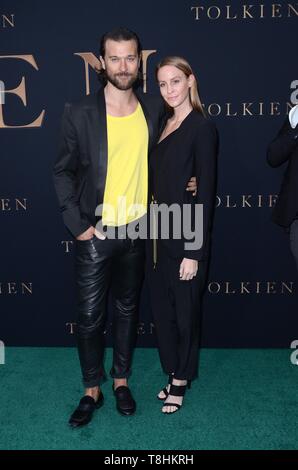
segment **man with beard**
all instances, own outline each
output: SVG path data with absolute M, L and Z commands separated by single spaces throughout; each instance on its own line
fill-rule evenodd
M 110 373 L 114 380 L 113 388 L 117 409 L 123 415 L 133 415 L 136 405 L 128 385 L 132 355 L 137 333 L 137 310 L 144 269 L 144 240 L 139 239 L 133 240 L 127 236 L 127 228 L 130 223 L 136 224 L 146 214 L 148 182 L 147 167 L 148 153 L 158 137 L 160 124 L 164 111 L 160 98 L 146 95 L 133 89 L 133 85 L 137 82 L 141 57 L 141 47 L 139 39 L 135 33 L 124 28 L 119 28 L 104 35 L 101 40 L 100 57 L 105 84 L 96 94 L 87 96 L 77 103 L 66 104 L 62 122 L 60 152 L 54 167 L 54 181 L 65 225 L 76 239 L 76 286 L 78 301 L 77 336 L 79 356 L 85 390 L 85 394 L 69 420 L 70 427 L 78 427 L 86 424 L 91 420 L 94 410 L 103 405 L 104 398 L 99 386 L 103 376 L 104 328 L 107 313 L 106 304 L 108 291 L 111 286 L 115 310 L 113 321 L 113 365 Z M 104 208 L 100 214 L 96 208 L 100 205 Z M 189 190 L 195 189 L 190 183 Z

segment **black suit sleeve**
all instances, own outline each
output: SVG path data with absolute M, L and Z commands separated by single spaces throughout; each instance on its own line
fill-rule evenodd
M 209 232 L 211 228 L 212 217 L 214 208 L 214 202 L 216 186 L 216 167 L 218 147 L 218 134 L 214 123 L 206 119 L 201 125 L 198 130 L 195 142 L 195 174 L 197 181 L 197 191 L 196 204 L 203 204 L 203 244 L 201 248 L 197 250 L 185 250 L 184 255 L 186 258 L 195 259 L 199 261 L 206 260 L 208 256 L 208 250 Z
M 77 188 L 78 180 L 77 175 L 79 163 L 79 149 L 77 135 L 72 121 L 70 104 L 66 104 L 62 118 L 59 148 L 59 154 L 54 166 L 53 173 L 54 184 L 64 222 L 67 228 L 75 238 L 90 227 L 90 223 L 82 219 L 80 212 L 79 204 L 77 198 Z
M 267 160 L 270 166 L 277 167 L 286 162 L 289 158 L 295 148 L 298 144 L 298 128 L 292 129 L 288 116 L 285 121 L 276 138 L 272 141 L 268 147 L 267 154 Z

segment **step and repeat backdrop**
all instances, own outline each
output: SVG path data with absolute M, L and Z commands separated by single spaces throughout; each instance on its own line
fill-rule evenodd
M 271 221 L 271 213 L 277 199 L 285 166 L 273 170 L 266 162 L 266 148 L 281 126 L 298 95 L 297 41 L 298 21 L 298 2 L 263 2 L 174 0 L 150 1 L 110 1 L 87 0 L 83 2 L 0 0 L 0 90 L 4 91 L 0 107 L 0 303 L 0 338 L 7 346 L 69 346 L 75 344 L 76 314 L 74 283 L 74 241 L 64 227 L 52 182 L 52 167 L 57 154 L 60 120 L 65 102 L 73 101 L 99 88 L 97 77 L 99 39 L 103 33 L 117 26 L 125 26 L 139 33 L 143 49 L 144 92 L 159 93 L 154 76 L 155 66 L 164 55 L 182 55 L 190 62 L 197 76 L 203 104 L 220 131 L 220 149 L 218 163 L 218 182 L 214 224 L 212 254 L 204 302 L 202 325 L 202 346 L 210 347 L 290 347 L 291 342 L 298 338 L 297 273 L 289 245 L 289 235 Z M 146 284 L 142 292 L 138 341 L 139 346 L 156 346 Z M 109 344 L 112 318 L 111 311 L 106 330 Z

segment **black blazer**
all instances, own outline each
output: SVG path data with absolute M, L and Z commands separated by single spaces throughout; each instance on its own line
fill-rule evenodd
M 184 238 L 174 239 L 171 235 L 171 228 L 169 239 L 161 239 L 160 241 L 170 256 L 174 258 L 187 258 L 202 261 L 208 259 L 210 235 L 216 187 L 216 168 L 218 148 L 218 134 L 215 124 L 194 109 L 181 124 L 179 128 L 167 137 L 153 149 L 150 158 L 150 189 L 151 193 L 158 204 L 177 204 L 182 208 L 184 204 L 189 204 L 192 211 L 191 216 L 192 230 L 195 230 L 194 219 L 194 204 L 203 204 L 203 245 L 200 249 L 192 250 L 185 250 L 185 244 L 191 241 Z M 192 176 L 196 176 L 198 188 L 196 197 L 186 190 L 187 183 Z
M 59 154 L 54 166 L 54 183 L 65 225 L 72 235 L 76 237 L 88 229 L 91 225 L 95 226 L 98 219 L 95 215 L 95 209 L 103 201 L 107 170 L 107 136 L 106 107 L 103 87 L 95 94 L 89 95 L 75 103 L 66 103 L 62 120 Z M 149 136 L 148 153 L 157 139 L 161 121 L 164 114 L 164 106 L 160 97 L 151 96 L 136 90 L 136 95 L 142 107 L 148 126 Z
M 274 208 L 272 216 L 272 220 L 279 225 L 285 227 L 289 227 L 289 226 L 297 216 L 298 212 L 298 130 L 298 126 L 294 129 L 291 128 L 288 117 L 287 117 L 277 136 L 270 144 L 267 151 L 267 162 L 273 167 L 277 167 L 286 162 L 288 163 L 283 179 L 278 199 Z

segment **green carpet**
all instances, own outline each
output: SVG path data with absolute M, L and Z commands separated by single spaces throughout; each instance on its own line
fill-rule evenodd
M 187 392 L 182 409 L 173 416 L 161 415 L 161 404 L 154 396 L 165 384 L 165 377 L 161 372 L 157 351 L 153 349 L 137 349 L 134 356 L 133 371 L 130 384 L 137 402 L 137 413 L 131 417 L 123 417 L 116 412 L 111 387 L 111 379 L 104 383 L 102 389 L 106 400 L 103 408 L 96 411 L 92 421 L 86 428 L 70 429 L 67 424 L 68 418 L 82 395 L 79 365 L 76 350 L 72 348 L 6 348 L 6 364 L 0 366 L 0 449 L 100 449 L 123 450 L 142 449 L 146 450 L 241 449 L 298 449 L 298 400 L 297 396 L 298 368 L 290 362 L 290 351 L 278 349 L 263 350 L 203 349 L 200 355 L 200 377 L 192 385 L 191 390 Z M 106 351 L 106 368 L 108 372 L 111 362 L 111 350 Z

